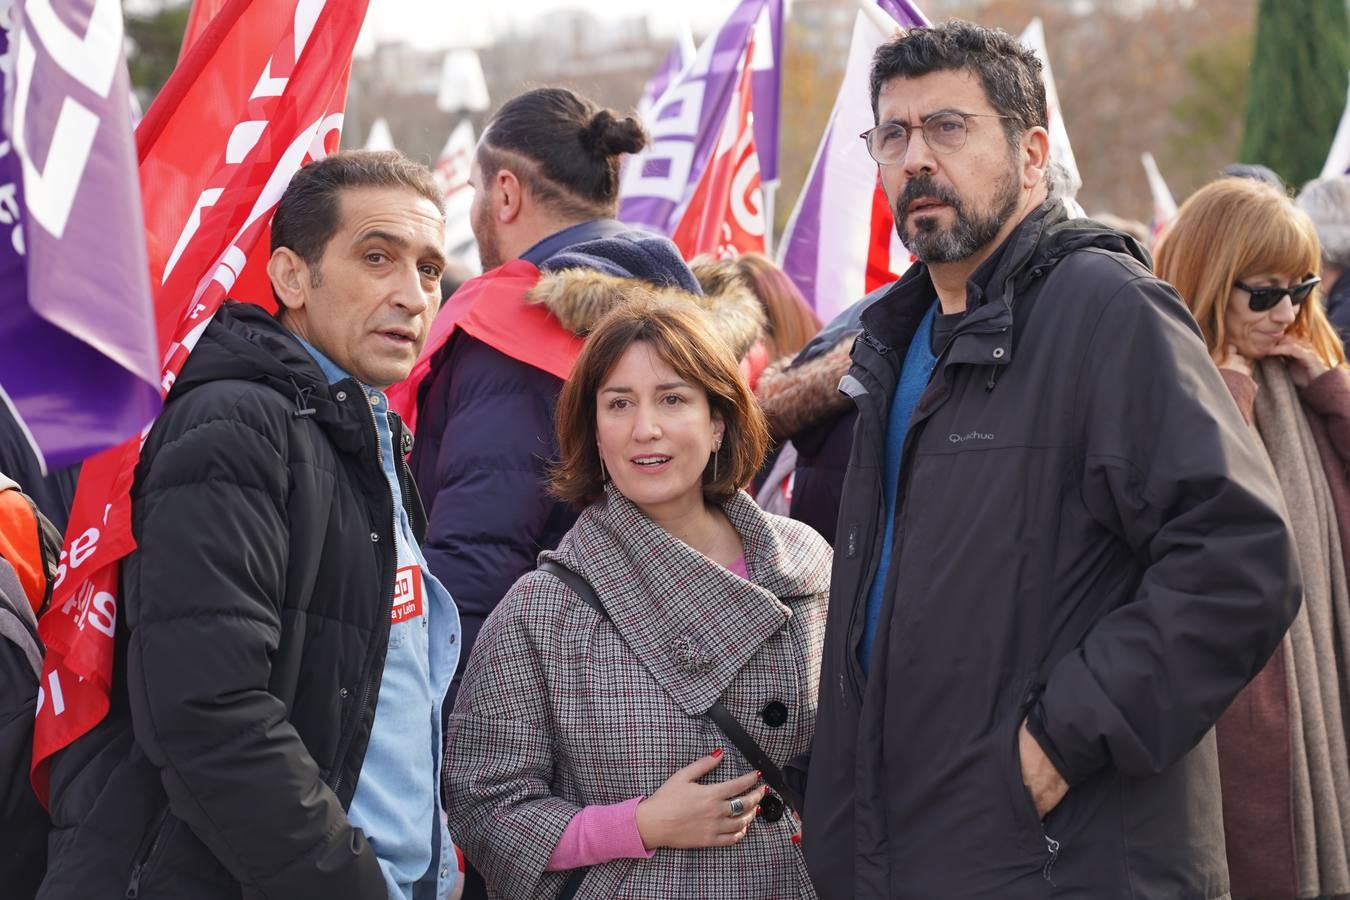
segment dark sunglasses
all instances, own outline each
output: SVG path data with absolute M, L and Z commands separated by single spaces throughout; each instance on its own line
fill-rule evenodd
M 1240 281 L 1234 282 L 1234 287 L 1249 294 L 1249 307 L 1252 312 L 1263 312 L 1276 306 L 1287 294 L 1293 306 L 1297 308 L 1306 300 L 1315 286 L 1322 280 L 1316 276 L 1303 281 L 1286 287 L 1273 287 L 1253 288 Z

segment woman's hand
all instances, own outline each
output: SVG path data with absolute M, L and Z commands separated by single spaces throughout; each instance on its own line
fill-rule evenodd
M 1271 355 L 1284 357 L 1288 362 L 1288 370 L 1293 381 L 1300 388 L 1305 388 L 1314 380 L 1328 371 L 1328 367 L 1320 358 L 1310 344 L 1292 336 L 1286 334 L 1270 351 Z
M 721 749 L 673 773 L 656 792 L 639 803 L 636 810 L 637 827 L 644 844 L 650 851 L 659 847 L 687 849 L 732 846 L 742 839 L 756 816 L 758 805 L 767 789 L 764 785 L 756 786 L 760 773 L 752 772 L 730 781 L 709 785 L 698 785 L 698 780 L 713 771 L 722 761 Z M 734 799 L 740 800 L 744 811 L 737 816 L 730 813 Z
M 1215 354 L 1215 361 L 1218 367 L 1238 372 L 1249 377 L 1253 376 L 1253 366 L 1251 361 L 1239 353 L 1235 345 L 1230 343 L 1225 345 L 1222 354 Z

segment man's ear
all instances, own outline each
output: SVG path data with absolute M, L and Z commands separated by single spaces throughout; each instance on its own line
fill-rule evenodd
M 303 307 L 306 295 L 305 288 L 310 282 L 308 266 L 302 258 L 290 248 L 278 247 L 272 254 L 267 263 L 267 272 L 274 291 L 285 309 L 297 311 Z
M 1022 174 L 1024 188 L 1033 188 L 1043 181 L 1049 164 L 1049 136 L 1047 130 L 1038 125 L 1027 130 L 1021 140 Z
M 518 177 L 507 168 L 500 168 L 494 178 L 492 185 L 493 215 L 499 224 L 510 224 L 520 216 L 524 201 L 524 186 Z

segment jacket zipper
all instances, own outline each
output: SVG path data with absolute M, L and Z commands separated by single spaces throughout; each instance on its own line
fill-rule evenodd
M 153 828 L 149 833 L 151 836 L 147 845 L 143 843 L 144 853 L 138 853 L 137 861 L 133 867 L 124 896 L 130 900 L 134 900 L 139 897 L 140 883 L 144 870 L 153 856 L 160 843 L 170 810 L 167 804 L 158 817 Z
M 864 577 L 859 583 L 862 603 L 853 603 L 847 634 L 847 675 L 840 673 L 840 689 L 843 696 L 860 706 L 864 689 L 864 678 L 858 656 L 861 634 L 856 642 L 853 638 L 860 614 L 865 608 L 867 594 L 879 568 L 880 554 L 886 552 L 886 548 L 881 545 L 884 540 L 884 495 L 882 502 L 874 507 L 869 555 L 861 560 Z M 859 340 L 879 356 L 883 357 L 893 350 L 879 342 L 864 330 L 860 333 Z M 884 476 L 884 453 L 880 447 L 877 451 L 876 470 Z M 881 428 L 881 436 L 884 443 L 885 429 Z M 868 373 L 875 381 L 875 376 L 869 369 Z M 881 398 L 873 398 L 875 403 Z
M 1043 878 L 1053 886 L 1056 886 L 1051 874 L 1051 870 L 1057 861 L 1060 852 L 1061 846 L 1060 842 L 1052 837 L 1043 830 L 1043 835 L 1047 848 L 1048 856 L 1042 871 Z
M 353 715 L 353 723 L 359 722 L 364 709 L 376 685 L 377 680 L 372 662 L 370 666 L 370 672 L 366 680 Z M 383 470 L 383 458 L 378 439 L 378 424 L 375 418 L 374 408 L 369 404 L 369 397 L 362 386 L 361 395 L 366 407 L 376 436 L 375 449 L 376 462 L 381 482 L 385 482 Z M 344 781 L 345 771 L 345 758 L 350 749 L 351 737 L 350 735 L 341 757 L 336 760 L 337 775 L 332 787 L 333 792 L 338 794 Z M 390 539 L 394 546 L 394 568 L 397 569 L 396 543 L 397 539 L 397 510 L 394 506 L 392 491 L 390 489 L 391 513 L 391 521 Z M 389 592 L 385 606 L 384 621 L 388 622 L 392 614 L 393 596 L 395 579 L 390 579 Z M 387 644 L 389 631 L 381 629 Z M 376 644 L 372 650 L 372 654 L 379 652 Z

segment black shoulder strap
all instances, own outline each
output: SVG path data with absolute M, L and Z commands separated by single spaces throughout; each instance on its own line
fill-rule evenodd
M 586 579 L 569 568 L 552 560 L 546 559 L 538 564 L 539 570 L 550 573 L 561 581 L 604 618 L 608 621 L 611 617 Z
M 801 797 L 787 782 L 781 770 L 719 700 L 706 713 L 740 751 L 751 765 L 761 773 L 766 783 L 799 815 L 801 807 Z M 544 560 L 537 568 L 553 575 L 569 587 L 585 602 L 607 620 L 611 619 L 603 604 L 585 578 L 563 565 L 552 560 Z
M 706 713 L 741 752 L 750 764 L 760 772 L 764 780 L 790 807 L 800 818 L 801 800 L 797 793 L 787 782 L 781 770 L 719 700 Z

